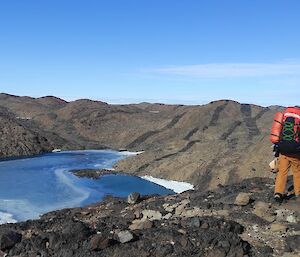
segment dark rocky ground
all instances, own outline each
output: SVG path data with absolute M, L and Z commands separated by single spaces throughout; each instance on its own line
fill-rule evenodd
M 82 169 L 78 170 L 70 170 L 70 172 L 71 172 L 78 177 L 83 177 L 87 178 L 96 179 L 100 178 L 102 175 L 109 174 L 117 174 L 117 172 L 112 171 L 114 170 L 102 169 Z
M 45 214 L 38 220 L 0 226 L 0 256 L 137 256 L 188 256 L 221 257 L 260 257 L 277 256 L 294 257 L 300 255 L 300 247 L 299 204 L 291 200 L 280 205 L 273 204 L 271 200 L 273 183 L 272 179 L 254 178 L 229 186 L 221 186 L 214 191 L 188 191 L 181 194 L 162 197 L 154 196 L 139 198 L 137 193 L 129 198 L 130 203 L 125 199 L 107 197 L 104 202 L 82 208 L 66 209 Z

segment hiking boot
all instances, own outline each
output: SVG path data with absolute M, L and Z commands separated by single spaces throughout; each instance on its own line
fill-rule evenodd
M 274 201 L 279 204 L 281 204 L 283 201 L 283 195 L 279 193 L 275 193 L 274 196 Z

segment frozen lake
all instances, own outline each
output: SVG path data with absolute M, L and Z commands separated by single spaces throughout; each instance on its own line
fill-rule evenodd
M 128 157 L 129 153 L 118 152 L 106 150 L 92 150 L 90 151 L 73 151 L 45 154 L 37 157 L 11 160 L 1 161 L 0 164 L 0 224 L 37 218 L 42 214 L 50 211 L 70 207 L 77 207 L 100 201 L 104 196 L 109 195 L 125 197 L 132 192 L 138 192 L 143 195 L 150 194 L 158 194 L 163 195 L 175 193 L 173 191 L 138 177 L 120 174 L 114 175 L 104 175 L 99 179 L 79 178 L 68 171 L 75 169 L 109 169 L 118 161 Z

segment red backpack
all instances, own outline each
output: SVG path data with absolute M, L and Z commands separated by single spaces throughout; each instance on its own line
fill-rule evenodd
M 287 107 L 283 113 L 282 122 L 282 128 L 278 145 L 279 152 L 288 154 L 291 153 L 300 153 L 300 107 Z

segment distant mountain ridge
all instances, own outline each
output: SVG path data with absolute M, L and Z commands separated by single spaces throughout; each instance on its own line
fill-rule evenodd
M 191 106 L 141 103 L 142 104 L 112 105 L 102 102 L 85 99 L 68 102 L 58 98 L 50 96 L 38 98 L 12 96 L 7 94 L 0 94 L 0 106 L 9 112 L 11 118 L 8 122 L 4 114 L 0 113 L 1 118 L 7 121 L 1 127 L 0 131 L 6 131 L 15 124 L 19 124 L 24 131 L 46 140 L 35 140 L 31 137 L 25 139 L 19 135 L 24 132 L 11 133 L 10 138 L 4 136 L 0 151 L 2 157 L 37 153 L 45 151 L 50 151 L 54 148 L 72 149 L 99 148 L 127 149 L 133 151 L 145 151 L 143 154 L 123 160 L 116 165 L 117 170 L 123 170 L 140 175 L 151 175 L 164 178 L 188 181 L 204 189 L 217 187 L 218 184 L 232 183 L 248 177 L 269 176 L 267 165 L 272 157 L 271 145 L 268 136 L 274 113 L 284 107 L 279 106 L 263 107 L 255 105 L 243 104 L 234 101 L 226 100 L 215 101 L 208 104 Z M 27 149 L 13 147 L 12 139 L 26 143 Z

